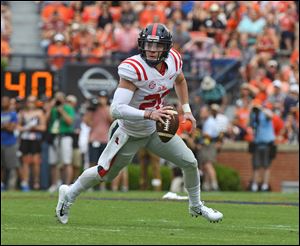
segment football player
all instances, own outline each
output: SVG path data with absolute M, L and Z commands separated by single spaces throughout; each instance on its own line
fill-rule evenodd
M 145 147 L 155 154 L 173 163 L 182 169 L 183 173 L 185 186 L 189 197 L 189 213 L 193 216 L 202 216 L 212 222 L 218 222 L 223 218 L 223 214 L 204 205 L 200 198 L 200 180 L 197 161 L 192 152 L 177 134 L 165 144 L 161 141 L 156 130 L 156 122 L 171 118 L 169 111 L 172 107 L 163 105 L 165 97 L 170 91 L 174 87 L 183 109 L 185 120 L 191 120 L 195 129 L 196 122 L 191 112 L 189 101 L 187 83 L 182 71 L 182 61 L 180 53 L 172 48 L 172 34 L 163 24 L 155 23 L 149 25 L 141 31 L 138 40 L 138 45 L 140 53 L 125 60 L 118 66 L 118 73 L 120 77 L 119 85 L 114 94 L 110 110 L 113 117 L 117 119 L 110 128 L 110 139 L 105 149 L 99 158 L 98 165 L 85 170 L 73 185 L 60 185 L 58 203 L 56 209 L 56 214 L 60 223 L 67 224 L 70 208 L 79 194 L 102 181 L 110 181 L 114 179 L 122 168 L 130 163 L 139 148 Z

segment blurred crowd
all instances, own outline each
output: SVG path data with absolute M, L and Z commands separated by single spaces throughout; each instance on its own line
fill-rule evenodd
M 260 143 L 289 144 L 299 144 L 299 6 L 297 1 L 111 1 L 37 1 L 41 18 L 41 45 L 49 56 L 50 67 L 54 70 L 60 70 L 66 61 L 65 55 L 75 62 L 84 58 L 87 63 L 100 64 L 111 58 L 123 59 L 137 53 L 137 38 L 140 30 L 152 22 L 160 22 L 165 24 L 173 34 L 174 48 L 184 55 L 188 55 L 191 63 L 191 73 L 196 74 L 199 69 L 207 73 L 200 82 L 200 90 L 190 98 L 191 106 L 198 123 L 197 129 L 191 133 L 188 121 L 181 123 L 178 133 L 193 150 L 198 159 L 203 178 L 203 190 L 219 190 L 218 183 L 213 165 L 223 143 L 233 141 L 242 141 L 253 142 L 260 147 L 250 151 L 253 155 L 253 191 L 257 190 L 257 176 L 256 172 L 259 163 L 265 168 L 262 190 L 268 190 L 269 166 L 273 157 L 266 160 L 261 159 L 264 153 L 272 148 L 265 149 Z M 50 191 L 55 191 L 61 181 L 68 183 L 73 182 L 83 167 L 95 165 L 108 140 L 107 133 L 112 120 L 108 114 L 109 96 L 106 91 L 100 91 L 98 97 L 79 105 L 75 96 L 71 95 L 66 96 L 61 92 L 57 92 L 53 98 L 39 98 L 29 97 L 21 101 L 14 98 L 2 98 L 1 123 L 1 150 L 10 161 L 3 161 L 6 170 L 15 169 L 19 177 L 21 190 L 40 189 L 40 181 L 41 145 L 46 142 L 49 150 L 49 164 L 51 168 L 51 178 Z M 228 58 L 241 60 L 240 74 L 242 79 L 239 99 L 229 106 L 225 88 L 209 73 L 207 60 L 219 58 Z M 11 20 L 9 7 L 5 2 L 1 2 L 1 59 L 9 54 L 9 38 L 11 34 Z M 146 189 L 147 179 L 145 169 L 149 159 L 155 171 L 161 161 L 143 149 L 138 157 L 142 165 L 141 189 Z M 128 191 L 128 174 L 125 168 L 112 186 L 115 191 L 119 186 Z M 159 170 L 154 172 L 153 185 L 158 191 L 161 187 Z M 178 177 L 172 187 L 177 192 L 181 173 L 177 170 L 173 170 L 174 179 Z M 32 184 L 29 184 L 29 170 L 32 162 Z M 10 171 L 2 180 L 1 186 L 9 179 Z M 233 105 L 233 113 L 228 113 L 228 107 Z M 15 149 L 19 150 L 17 157 L 12 157 Z M 23 165 L 16 163 L 13 158 L 18 158 Z M 175 101 L 179 112 L 181 106 Z
M 262 105 L 269 107 L 274 111 L 274 121 L 278 143 L 290 143 L 295 141 L 298 129 L 298 123 L 297 94 L 299 90 L 299 27 L 298 23 L 299 13 L 298 1 L 162 1 L 158 2 L 154 1 L 40 1 L 39 6 L 42 23 L 42 44 L 49 55 L 68 55 L 74 57 L 87 56 L 87 63 L 100 63 L 110 57 L 116 56 L 121 60 L 137 53 L 137 38 L 140 30 L 152 22 L 160 22 L 165 24 L 173 34 L 173 47 L 183 54 L 188 54 L 192 61 L 191 73 L 196 74 L 199 69 L 208 71 L 206 59 L 216 59 L 224 57 L 241 60 L 240 72 L 243 82 L 240 91 L 240 98 L 236 103 L 231 137 L 237 140 L 250 140 L 251 130 L 248 126 L 249 113 L 252 100 L 260 100 Z M 228 103 L 226 99 L 226 92 L 219 83 L 207 74 L 201 81 L 201 92 L 194 97 L 196 112 L 201 105 L 216 103 L 221 106 L 221 111 L 224 112 Z M 64 58 L 54 58 L 51 63 L 53 70 L 63 67 Z M 196 59 L 204 59 L 200 63 Z
M 9 57 L 11 50 L 10 43 L 10 39 L 12 31 L 11 20 L 11 13 L 9 5 L 7 1 L 1 1 L 1 68 L 6 65 L 7 65 Z

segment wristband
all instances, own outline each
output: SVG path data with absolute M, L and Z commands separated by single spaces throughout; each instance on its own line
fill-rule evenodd
M 191 109 L 189 104 L 187 103 L 185 104 L 183 104 L 182 107 L 184 113 L 191 112 Z
M 144 114 L 144 118 L 147 119 L 151 119 L 151 115 L 153 111 L 148 110 L 150 111 L 146 110 Z

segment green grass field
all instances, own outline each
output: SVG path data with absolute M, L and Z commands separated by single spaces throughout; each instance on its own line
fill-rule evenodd
M 177 244 L 181 245 L 192 244 L 267 244 L 271 245 L 286 244 L 299 244 L 299 194 L 228 192 L 202 193 L 202 200 L 206 201 L 206 205 L 219 210 L 225 215 L 221 223 L 210 223 L 202 217 L 192 218 L 187 212 L 188 206 L 187 201 L 166 201 L 161 199 L 163 192 L 131 192 L 125 193 L 97 192 L 85 193 L 80 196 L 72 208 L 68 225 L 60 225 L 54 216 L 54 212 L 57 201 L 57 194 L 51 195 L 45 192 L 33 192 L 29 193 L 13 192 L 3 192 L 1 196 L 1 245 L 10 244 L 84 244 Z M 286 206 L 282 203 L 291 203 Z M 260 202 L 265 204 L 255 204 Z

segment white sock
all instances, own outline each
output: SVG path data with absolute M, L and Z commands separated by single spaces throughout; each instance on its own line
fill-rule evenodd
M 67 195 L 68 200 L 73 203 L 78 195 L 82 192 L 94 186 L 100 182 L 101 180 L 97 170 L 97 166 L 95 166 L 85 170 L 78 178 L 75 182 L 75 183 L 71 185 L 66 195 Z
M 218 190 L 219 189 L 218 182 L 217 181 L 213 181 L 212 184 L 212 189 L 214 190 Z
M 201 200 L 200 199 L 200 178 L 199 171 L 197 167 L 191 166 L 191 167 L 183 169 L 183 174 L 185 187 L 188 193 L 189 199 L 189 205 L 192 206 L 198 206 L 202 204 Z
M 187 192 L 188 192 L 189 202 L 189 206 L 196 207 L 202 204 L 202 202 L 200 200 L 200 185 L 190 188 L 186 188 Z
M 251 186 L 251 190 L 253 191 L 257 191 L 258 190 L 258 186 L 257 183 L 253 182 Z
M 269 187 L 270 186 L 266 183 L 263 183 L 261 189 L 263 190 L 267 190 Z

